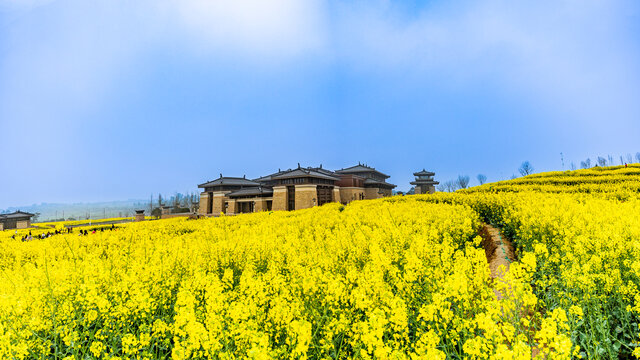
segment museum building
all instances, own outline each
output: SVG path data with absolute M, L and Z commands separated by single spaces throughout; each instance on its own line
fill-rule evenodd
M 361 164 L 347 168 L 333 171 L 320 167 L 301 167 L 299 163 L 296 169 L 280 170 L 275 173 L 254 179 L 248 179 L 244 177 L 223 177 L 198 185 L 203 191 L 200 196 L 199 215 L 218 216 L 222 212 L 229 215 L 243 213 L 277 210 L 298 210 L 322 205 L 329 202 L 337 202 L 346 204 L 354 200 L 374 199 L 393 195 L 391 190 L 397 186 L 386 182 L 389 176 L 371 167 Z

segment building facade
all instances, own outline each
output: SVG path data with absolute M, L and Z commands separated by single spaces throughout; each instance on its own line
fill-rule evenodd
M 27 228 L 31 226 L 31 218 L 35 215 L 30 213 L 19 211 L 9 214 L 0 214 L 0 230 L 15 229 L 22 229 Z
M 275 173 L 251 180 L 244 177 L 223 177 L 221 173 L 218 179 L 198 185 L 203 191 L 200 196 L 199 215 L 217 216 L 222 213 L 230 215 L 242 213 L 277 210 L 286 211 L 303 209 L 322 205 L 329 202 L 339 202 L 345 204 L 354 200 L 373 199 L 391 195 L 395 185 L 385 182 L 390 177 L 373 168 L 360 164 L 349 168 L 333 171 L 320 167 L 302 167 L 298 164 L 297 169 L 279 170 Z

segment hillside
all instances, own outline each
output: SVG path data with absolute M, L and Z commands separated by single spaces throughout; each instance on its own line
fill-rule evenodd
M 621 195 L 629 193 L 640 193 L 640 164 L 630 164 L 626 166 L 599 167 L 570 171 L 561 171 L 538 173 L 515 179 L 486 184 L 463 191 L 467 193 L 478 192 L 499 192 L 532 191 L 559 193 L 575 192 L 584 193 L 620 193 Z
M 619 167 L 538 174 L 529 177 L 481 186 L 464 191 L 357 201 L 345 206 L 333 204 L 292 212 L 269 212 L 196 220 L 174 219 L 125 224 L 115 230 L 86 235 L 64 234 L 27 242 L 11 239 L 11 232 L 0 232 L 0 317 L 0 358 L 129 357 L 156 359 L 220 358 L 405 359 L 515 358 L 564 359 L 569 358 L 610 359 L 631 357 L 639 340 L 640 306 L 640 195 L 637 191 L 638 165 L 625 169 Z M 488 265 L 492 251 L 499 255 L 500 247 L 489 248 L 488 236 L 499 239 L 492 244 L 513 244 L 498 267 Z

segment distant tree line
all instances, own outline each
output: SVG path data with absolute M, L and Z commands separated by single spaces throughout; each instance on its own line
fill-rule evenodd
M 589 158 L 585 159 L 586 160 L 580 162 L 580 167 L 585 170 L 594 166 L 605 167 L 605 166 L 624 165 L 629 164 L 634 162 L 640 163 L 640 152 L 636 152 L 635 157 L 629 153 L 625 155 L 620 155 L 618 159 L 619 163 L 616 163 L 615 158 L 611 155 L 607 155 L 607 157 L 597 156 L 594 162 Z M 571 170 L 577 170 L 575 165 L 572 161 L 571 166 Z
M 161 213 L 161 207 L 172 207 L 172 213 L 180 213 L 197 211 L 199 205 L 200 197 L 199 193 L 187 193 L 185 194 L 177 192 L 168 197 L 158 193 L 157 199 L 154 203 L 154 196 L 152 193 L 148 205 L 149 213 L 153 216 L 159 216 Z
M 636 152 L 635 156 L 629 153 L 625 155 L 620 155 L 618 159 L 619 163 L 616 163 L 616 159 L 612 155 L 602 156 L 597 156 L 594 162 L 589 158 L 588 158 L 580 162 L 580 166 L 582 169 L 586 169 L 596 166 L 600 167 L 629 164 L 635 162 L 640 163 L 640 152 Z M 464 189 L 468 187 L 470 178 L 466 175 L 459 175 L 457 179 L 455 179 L 443 182 L 437 186 L 437 190 L 443 192 L 453 192 L 460 189 Z M 530 161 L 527 160 L 522 163 L 518 170 L 521 176 L 525 176 L 533 174 L 535 170 Z M 482 174 L 478 174 L 476 178 L 480 186 L 486 183 L 487 179 L 486 175 Z M 571 162 L 570 166 L 571 170 L 576 170 L 576 166 L 574 162 Z M 561 152 L 561 160 L 564 168 L 564 156 Z M 510 178 L 513 179 L 518 178 L 515 174 Z
M 467 175 L 459 175 L 457 179 L 446 181 L 438 185 L 437 190 L 443 192 L 452 192 L 456 191 L 460 189 L 465 189 L 469 187 L 470 181 L 470 177 Z M 519 173 L 523 176 L 531 175 L 534 171 L 534 168 L 529 161 L 524 161 L 518 169 Z M 483 174 L 478 174 L 476 178 L 480 186 L 481 185 L 485 184 L 487 180 L 487 176 Z M 517 177 L 513 175 L 512 179 Z

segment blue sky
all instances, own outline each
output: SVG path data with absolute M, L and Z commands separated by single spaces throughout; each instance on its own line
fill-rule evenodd
M 341 1 L 259 0 L 215 1 L 76 1 L 0 0 L 0 161 L 0 208 L 44 202 L 97 201 L 147 197 L 151 194 L 196 191 L 198 183 L 223 175 L 255 177 L 300 164 L 338 168 L 364 162 L 389 174 L 399 190 L 408 190 L 412 171 L 424 168 L 435 171 L 437 180 L 445 181 L 461 175 L 486 174 L 491 182 L 512 177 L 521 162 L 528 159 L 538 171 L 561 170 L 560 152 L 564 154 L 566 164 L 609 154 L 615 157 L 640 151 L 640 4 L 636 1 Z

